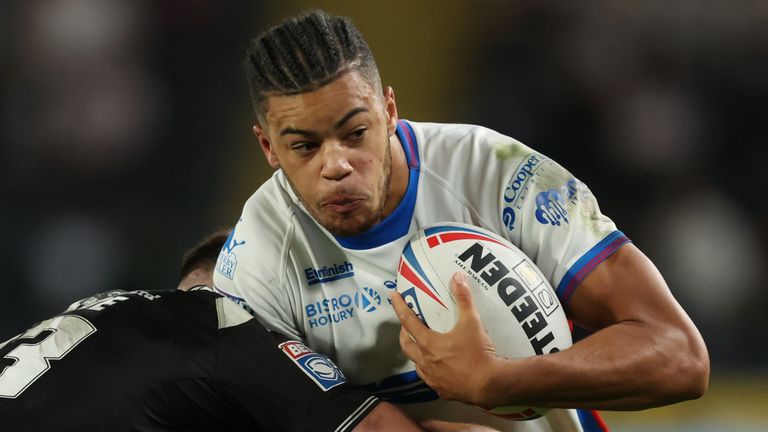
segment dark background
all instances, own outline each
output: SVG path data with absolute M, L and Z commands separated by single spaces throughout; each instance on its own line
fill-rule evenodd
M 250 131 L 252 120 L 241 60 L 248 38 L 286 16 L 314 5 L 352 18 L 369 40 L 386 83 L 395 87 L 401 117 L 411 120 L 474 123 L 497 129 L 556 159 L 592 188 L 606 214 L 652 258 L 707 340 L 713 364 L 713 377 L 762 376 L 768 371 L 766 243 L 768 236 L 765 171 L 768 105 L 768 3 L 761 1 L 594 1 L 588 5 L 567 1 L 390 2 L 386 4 L 346 1 L 319 2 L 59 0 L 0 2 L 0 257 L 3 286 L 0 304 L 0 341 L 14 336 L 32 322 L 59 311 L 79 297 L 110 289 L 160 289 L 175 286 L 181 254 L 210 230 L 236 223 L 243 201 L 271 174 Z

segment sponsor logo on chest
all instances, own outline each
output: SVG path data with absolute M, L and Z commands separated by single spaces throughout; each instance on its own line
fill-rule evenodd
M 312 285 L 330 282 L 354 276 L 354 267 L 349 261 L 344 261 L 343 263 L 337 264 L 325 265 L 319 268 L 314 268 L 310 267 L 304 269 L 305 275 L 308 285 Z
M 349 292 L 323 298 L 314 302 L 305 304 L 304 309 L 309 328 L 315 328 L 335 324 L 340 324 L 361 314 L 379 313 L 382 309 L 382 298 L 388 298 L 388 296 L 381 294 L 380 290 L 367 286 L 357 287 L 354 293 Z M 383 290 L 393 290 L 397 285 L 392 281 L 386 280 L 383 284 Z

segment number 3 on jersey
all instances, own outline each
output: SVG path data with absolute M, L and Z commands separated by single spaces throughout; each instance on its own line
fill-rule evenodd
M 0 398 L 16 398 L 27 388 L 51 368 L 50 360 L 58 360 L 63 358 L 76 346 L 96 331 L 95 327 L 85 318 L 75 315 L 61 315 L 42 322 L 20 335 L 0 345 Z

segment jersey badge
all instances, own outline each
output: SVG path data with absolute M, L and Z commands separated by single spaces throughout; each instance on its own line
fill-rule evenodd
M 216 271 L 232 281 L 237 265 L 237 257 L 235 253 L 236 248 L 246 243 L 246 240 L 238 241 L 235 237 L 235 231 L 233 230 L 230 234 L 226 242 L 219 255 L 216 267 Z
M 320 387 L 323 391 L 327 391 L 339 385 L 346 383 L 346 379 L 341 371 L 330 359 L 323 355 L 313 351 L 300 342 L 296 341 L 287 341 L 282 343 L 278 346 L 302 371 Z

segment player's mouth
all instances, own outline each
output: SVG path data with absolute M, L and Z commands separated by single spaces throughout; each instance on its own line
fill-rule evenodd
M 360 197 L 337 197 L 328 199 L 321 202 L 321 207 L 335 213 L 344 214 L 350 213 L 356 210 L 362 206 L 364 202 L 364 198 Z

